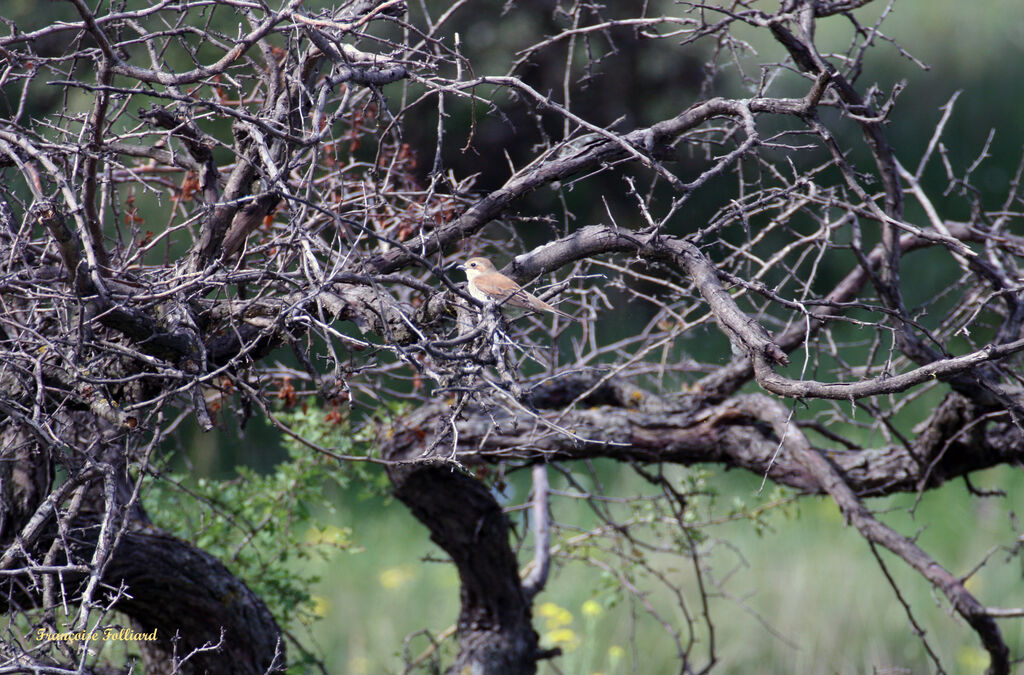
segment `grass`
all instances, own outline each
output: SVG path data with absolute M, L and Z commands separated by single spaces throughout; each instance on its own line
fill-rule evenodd
M 717 673 L 778 673 L 930 672 L 935 670 L 895 594 L 861 536 L 843 523 L 834 505 L 826 498 L 804 497 L 793 506 L 771 510 L 761 525 L 738 519 L 709 529 L 701 550 L 720 586 L 708 600 L 715 628 Z M 330 673 L 400 673 L 405 636 L 426 628 L 435 636 L 452 626 L 458 613 L 457 575 L 422 527 L 397 502 L 354 501 L 339 508 L 339 523 L 350 527 L 362 551 L 323 562 L 317 594 L 324 619 L 314 627 L 315 641 L 322 647 Z M 540 673 L 593 674 L 678 672 L 680 664 L 672 638 L 634 599 L 615 593 L 607 573 L 583 562 L 561 561 L 534 607 L 535 625 L 545 646 L 561 646 L 565 655 L 541 667 Z M 924 495 L 913 517 L 907 513 L 913 494 L 872 501 L 872 508 L 890 510 L 882 519 L 917 541 L 954 574 L 966 574 L 993 546 L 1013 544 L 1012 513 L 1021 508 L 1021 477 L 1009 469 L 997 469 L 975 478 L 977 484 L 1008 489 L 1009 498 L 980 500 L 968 497 L 961 481 Z M 989 662 L 976 637 L 919 575 L 888 553 L 881 556 L 948 672 L 981 673 Z M 1001 551 L 967 585 L 985 604 L 1005 606 L 1024 605 L 1019 560 Z M 690 559 L 665 553 L 651 559 L 669 582 L 681 588 L 691 614 L 699 617 L 701 604 Z M 666 622 L 686 634 L 682 611 L 659 583 L 621 566 Z M 759 481 L 755 477 L 734 472 L 709 479 L 721 491 L 714 507 L 721 513 L 733 509 L 733 498 L 750 501 Z M 1020 621 L 1008 620 L 1001 627 L 1013 650 L 1022 646 Z M 697 629 L 693 657 L 696 665 L 707 662 L 707 630 Z M 608 490 L 622 495 L 641 488 L 634 478 L 623 475 Z M 413 656 L 430 645 L 426 635 L 418 635 L 405 648 Z M 557 517 L 564 523 L 575 514 L 560 504 Z M 576 502 L 578 522 L 586 522 L 585 507 Z

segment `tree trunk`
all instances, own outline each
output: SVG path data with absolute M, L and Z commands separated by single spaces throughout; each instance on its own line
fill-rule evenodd
M 532 627 L 530 605 L 521 585 L 516 558 L 508 542 L 509 521 L 485 485 L 448 466 L 398 465 L 389 470 L 396 495 L 431 532 L 431 539 L 447 552 L 458 569 L 461 586 L 461 607 L 458 623 L 459 651 L 448 673 L 478 673 L 490 675 L 531 675 L 536 672 L 536 662 L 539 657 L 538 636 Z

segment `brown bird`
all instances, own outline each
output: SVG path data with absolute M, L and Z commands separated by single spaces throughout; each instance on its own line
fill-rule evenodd
M 575 321 L 574 317 L 557 309 L 523 289 L 513 280 L 497 271 L 495 267 L 487 258 L 475 257 L 468 260 L 458 268 L 465 271 L 468 281 L 468 291 L 473 298 L 486 302 L 492 302 L 500 306 L 506 306 L 537 311 L 546 311 Z

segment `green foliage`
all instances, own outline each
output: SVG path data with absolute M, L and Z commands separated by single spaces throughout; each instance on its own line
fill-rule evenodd
M 309 447 L 300 438 L 312 445 L 326 448 L 338 454 L 359 457 L 368 456 L 368 450 L 374 439 L 371 426 L 364 426 L 358 430 L 351 428 L 348 410 L 332 405 L 326 410 L 307 404 L 290 411 L 278 414 L 278 419 L 287 424 L 294 434 L 284 436 L 283 443 L 291 455 L 300 452 L 300 448 Z M 327 456 L 323 456 L 327 464 L 331 465 L 331 479 L 340 488 L 358 488 L 360 497 L 387 495 L 389 485 L 386 474 L 375 465 L 365 461 L 353 461 L 337 462 Z M 401 412 L 391 413 L 390 408 L 395 407 L 404 412 L 405 407 L 390 404 L 373 413 L 374 417 L 397 415 Z
M 219 558 L 263 599 L 280 624 L 286 627 L 297 622 L 307 627 L 322 615 L 311 589 L 321 578 L 311 570 L 340 550 L 353 550 L 350 528 L 338 524 L 333 501 L 338 489 L 348 488 L 353 481 L 377 493 L 385 478 L 361 461 L 340 462 L 311 446 L 325 447 L 338 454 L 351 455 L 357 446 L 343 413 L 334 407 L 325 411 L 309 404 L 277 415 L 295 434 L 284 436 L 283 443 L 289 458 L 264 475 L 244 466 L 237 467 L 237 476 L 229 480 L 195 478 L 186 473 L 165 475 L 152 482 L 147 504 L 152 506 L 152 516 L 157 523 Z

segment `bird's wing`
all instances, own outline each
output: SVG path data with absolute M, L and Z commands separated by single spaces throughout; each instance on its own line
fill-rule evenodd
M 507 277 L 496 277 L 492 275 L 479 275 L 474 282 L 478 289 L 492 297 L 497 304 L 505 304 L 509 306 L 530 309 L 536 311 L 548 311 L 570 319 L 576 319 L 543 301 L 520 287 Z
M 507 278 L 503 279 L 490 275 L 481 275 L 476 278 L 474 283 L 479 290 L 495 298 L 495 302 L 522 300 L 526 300 L 530 295 L 516 284 Z

